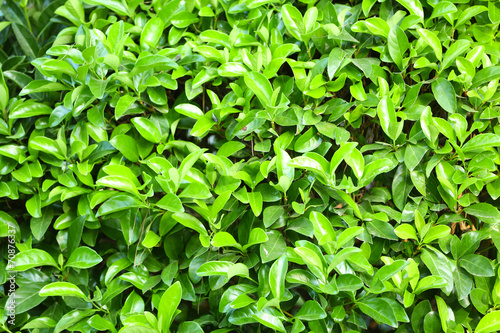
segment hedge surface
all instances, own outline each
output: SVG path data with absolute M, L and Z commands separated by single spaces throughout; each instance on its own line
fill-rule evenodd
M 498 40 L 500 1 L 376 0 L 327 1 L 229 0 L 58 0 L 4 1 L 0 14 L 0 144 L 1 330 L 8 332 L 190 332 L 406 332 L 500 332 L 500 288 L 498 254 L 500 243 L 499 115 L 500 44 Z

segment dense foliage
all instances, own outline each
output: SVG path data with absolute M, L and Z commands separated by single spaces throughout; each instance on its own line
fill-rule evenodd
M 363 332 L 373 330 L 405 332 L 500 332 L 500 289 L 498 249 L 500 245 L 499 115 L 500 44 L 498 38 L 500 1 L 440 0 L 301 0 L 297 2 L 270 0 L 61 0 L 7 1 L 2 5 L 0 15 L 0 152 L 1 330 L 8 332 L 218 332 Z

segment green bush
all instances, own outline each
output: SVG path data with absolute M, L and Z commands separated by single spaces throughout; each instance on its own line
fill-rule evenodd
M 185 332 L 387 332 L 500 332 L 500 289 L 498 254 L 500 243 L 499 115 L 500 44 L 497 37 L 500 20 L 500 2 L 459 0 L 354 0 L 348 1 L 204 0 L 60 0 L 4 1 L 0 14 L 0 146 L 1 330 L 8 332 Z

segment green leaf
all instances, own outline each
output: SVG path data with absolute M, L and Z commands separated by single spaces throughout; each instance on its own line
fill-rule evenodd
M 387 39 L 389 36 L 390 28 L 386 21 L 382 19 L 377 17 L 373 17 L 366 20 L 365 19 L 365 24 L 366 26 L 373 34 L 381 36 Z
M 378 270 L 374 277 L 374 282 L 376 278 L 377 279 L 382 282 L 383 282 L 394 276 L 404 268 L 409 265 L 409 262 L 404 260 L 397 260 L 392 263 L 388 265 L 385 265 Z
M 305 302 L 295 316 L 295 318 L 297 318 L 301 320 L 309 321 L 320 320 L 326 318 L 327 314 L 317 301 L 311 300 Z
M 29 141 L 29 146 L 33 149 L 41 151 L 48 154 L 52 155 L 58 159 L 62 160 L 65 159 L 65 155 L 55 140 L 45 137 L 41 136 L 37 136 Z
M 476 327 L 475 332 L 478 333 L 483 333 L 498 332 L 500 329 L 500 311 L 494 311 L 487 314 L 482 318 L 481 319 Z
M 83 268 L 84 269 L 92 267 L 98 264 L 103 260 L 101 256 L 91 248 L 83 246 L 85 247 L 78 247 L 72 252 L 65 265 L 65 267 Z
M 255 216 L 259 216 L 261 214 L 263 205 L 263 201 L 262 194 L 259 192 L 251 192 L 247 193 L 250 205 L 250 206 Z
M 500 146 L 500 136 L 496 134 L 490 133 L 483 133 L 475 136 L 463 145 L 462 150 L 464 153 L 469 152 L 481 150 L 491 147 L 496 147 Z
M 415 289 L 414 287 L 414 293 L 418 295 L 427 290 L 432 289 L 437 289 L 445 287 L 447 282 L 445 279 L 440 276 L 435 276 L 431 275 L 425 277 L 418 281 L 418 282 Z
M 300 168 L 314 172 L 320 175 L 322 180 L 326 181 L 327 178 L 328 180 L 327 171 L 322 164 L 316 160 L 308 156 L 298 156 L 291 160 L 287 163 L 288 166 L 296 168 Z
M 68 229 L 67 248 L 67 253 L 70 254 L 79 246 L 81 239 L 84 227 L 87 217 L 87 215 L 81 215 L 74 219 Z
M 204 236 L 208 236 L 208 234 L 206 230 L 204 225 L 195 217 L 189 214 L 181 212 L 177 212 L 172 215 L 172 218 L 178 222 L 179 223 L 198 232 L 199 234 Z
M 329 273 L 334 269 L 341 263 L 350 257 L 352 254 L 361 252 L 361 249 L 354 247 L 349 247 L 343 249 L 336 254 L 330 264 L 327 271 Z
M 440 2 L 435 6 L 429 19 L 433 19 L 433 18 L 445 16 L 447 14 L 451 14 L 457 12 L 457 10 L 456 6 L 452 3 L 448 1 L 444 1 Z
M 196 272 L 198 276 L 208 276 L 215 275 L 226 276 L 229 269 L 234 266 L 234 263 L 225 261 L 215 261 L 211 262 L 207 262 L 201 265 Z
M 488 3 L 488 15 L 490 19 L 493 24 L 497 24 L 500 23 L 500 4 L 497 2 L 493 1 Z
M 337 243 L 337 248 L 340 248 L 352 239 L 360 234 L 364 231 L 364 228 L 359 226 L 354 226 L 356 227 L 350 227 L 346 229 L 338 236 Z
M 254 228 L 250 233 L 249 237 L 248 242 L 244 247 L 243 245 L 243 250 L 245 250 L 251 246 L 262 243 L 266 242 L 269 238 L 263 229 L 259 228 Z
M 150 48 L 157 48 L 158 44 L 163 33 L 164 27 L 164 21 L 157 17 L 150 18 L 142 30 L 140 41 L 141 48 L 144 50 L 148 50 Z
M 490 204 L 486 203 L 478 203 L 468 207 L 464 209 L 466 213 L 474 216 L 478 218 L 482 221 L 486 223 L 497 223 L 500 219 L 500 211 L 495 207 Z
M 50 115 L 53 109 L 45 104 L 35 102 L 35 101 L 31 99 L 27 101 L 18 105 L 11 111 L 9 115 L 9 119 L 13 119 L 28 118 L 34 117 L 42 115 Z
M 439 61 L 442 61 L 442 46 L 440 41 L 438 37 L 432 31 L 424 29 L 418 29 L 417 31 L 424 41 L 427 44 L 434 50 L 436 57 Z
M 78 297 L 84 299 L 86 298 L 86 295 L 82 292 L 80 288 L 73 284 L 68 282 L 54 282 L 45 286 L 40 290 L 39 295 L 43 297 L 48 296 L 69 296 Z
M 216 122 L 212 120 L 209 113 L 206 114 L 206 115 L 198 119 L 196 123 L 193 127 L 190 134 L 196 137 L 203 137 L 216 123 Z
M 89 318 L 90 317 L 94 314 L 96 310 L 91 309 L 87 309 L 85 310 L 74 310 L 67 313 L 63 315 L 59 321 L 54 329 L 54 333 L 58 333 L 63 332 L 79 322 L 80 321 L 85 318 Z
M 119 195 L 115 195 L 109 199 L 100 206 L 96 215 L 96 217 L 102 216 L 114 213 L 120 211 L 128 209 L 133 209 L 138 207 L 141 205 L 141 201 L 135 197 L 125 194 L 121 194 Z
M 484 6 L 481 6 L 477 5 L 475 6 L 471 6 L 465 9 L 459 16 L 456 22 L 455 27 L 458 27 L 463 24 L 469 22 L 471 18 L 483 12 L 488 10 L 488 8 Z
M 477 72 L 472 81 L 472 85 L 471 85 L 470 89 L 474 89 L 485 84 L 495 80 L 498 80 L 500 77 L 500 66 L 492 66 L 484 68 L 483 69 Z
M 139 192 L 133 182 L 128 178 L 123 176 L 119 176 L 115 175 L 116 176 L 106 176 L 101 178 L 96 181 L 96 185 L 109 187 L 134 194 L 139 196 Z
M 85 3 L 92 5 L 99 6 L 103 6 L 110 9 L 111 11 L 115 12 L 121 16 L 128 16 L 129 14 L 126 7 L 124 6 L 122 2 L 115 0 L 81 0 Z
M 127 111 L 137 99 L 137 97 L 134 97 L 130 95 L 127 94 L 120 97 L 115 107 L 115 119 L 119 120 L 118 119 L 125 115 Z
M 216 247 L 225 247 L 230 246 L 235 247 L 239 249 L 242 249 L 242 247 L 234 238 L 231 234 L 227 232 L 222 231 L 217 233 L 216 233 L 212 240 L 212 245 Z
M 250 73 L 245 73 L 244 78 L 245 83 L 250 90 L 256 95 L 259 100 L 264 106 L 271 107 L 271 101 L 273 93 L 273 90 L 271 85 L 267 78 L 263 74 L 256 72 L 248 72 Z
M 330 80 L 332 80 L 335 75 L 341 68 L 343 63 L 346 56 L 346 52 L 340 48 L 334 48 L 329 54 L 327 69 L 328 75 Z
M 269 262 L 278 258 L 286 251 L 286 243 L 281 233 L 275 230 L 273 230 L 266 233 L 269 239 L 264 243 L 260 244 L 260 257 L 263 263 Z
M 362 2 L 362 6 L 363 14 L 367 17 L 368 17 L 371 9 L 376 2 L 378 0 L 363 0 Z
M 425 315 L 423 323 L 424 331 L 426 333 L 437 333 L 441 332 L 441 326 L 439 318 L 438 313 L 434 311 L 431 311 Z
M 151 230 L 149 230 L 146 234 L 143 241 L 141 243 L 144 247 L 148 248 L 152 248 L 156 246 L 161 240 L 161 237 Z
M 14 257 L 12 270 L 18 271 L 19 272 L 27 270 L 34 267 L 47 266 L 52 266 L 57 268 L 58 266 L 56 262 L 50 254 L 45 251 L 38 249 L 32 249 L 20 252 Z
M 129 75 L 134 76 L 150 70 L 165 70 L 174 69 L 179 66 L 169 58 L 158 54 L 151 54 L 140 58 L 136 62 L 135 66 L 132 70 Z
M 26 26 L 18 23 L 14 23 L 11 25 L 17 40 L 17 42 L 26 56 L 31 60 L 34 60 L 37 56 L 39 51 L 39 47 L 36 39 L 31 30 Z
M 149 119 L 142 117 L 138 117 L 131 119 L 131 121 L 140 134 L 147 140 L 154 143 L 160 143 L 162 136 L 159 130 L 153 122 Z
M 422 242 L 427 244 L 437 239 L 439 239 L 444 238 L 450 234 L 450 228 L 447 226 L 441 225 L 438 225 L 431 227 L 427 233 L 426 232 L 425 236 Z
M 132 162 L 139 162 L 139 156 L 136 143 L 129 135 L 120 134 L 115 136 L 109 141 L 111 145 L 123 154 L 123 156 Z
M 299 10 L 295 7 L 289 4 L 285 4 L 285 5 L 281 7 L 281 13 L 283 20 L 285 26 L 289 33 L 297 40 L 302 41 L 302 34 L 305 29 L 302 16 Z
M 393 309 L 392 308 L 389 303 L 382 298 L 370 298 L 372 299 L 365 300 L 358 303 L 360 310 L 367 315 L 373 318 L 375 321 L 392 326 L 393 327 L 398 327 L 398 323 Z
M 402 211 L 406 203 L 407 198 L 413 187 L 414 187 L 410 177 L 409 170 L 402 165 L 400 165 L 396 171 L 396 173 L 394 176 L 392 186 L 392 191 L 394 204 Z
M 269 274 L 269 284 L 272 294 L 273 292 L 274 297 L 281 301 L 284 297 L 285 291 L 285 278 L 287 273 L 288 265 L 287 255 L 283 255 L 275 261 L 271 267 Z
M 333 228 L 331 222 L 322 214 L 320 212 L 312 211 L 309 216 L 309 220 L 312 222 L 315 236 L 318 240 L 320 246 L 328 242 L 335 241 L 336 239 L 336 233 Z
M 404 156 L 404 160 L 405 164 L 410 171 L 413 171 L 420 163 L 422 159 L 426 153 L 428 149 L 424 145 L 420 144 L 416 145 L 408 144 L 406 147 Z
M 181 201 L 178 196 L 172 193 L 167 193 L 165 196 L 156 203 L 156 206 L 162 209 L 164 209 L 174 213 L 182 213 L 184 212 L 184 208 Z
M 411 14 L 416 15 L 422 19 L 423 21 L 424 17 L 424 12 L 421 4 L 419 0 L 397 0 L 400 4 L 404 6 Z
M 36 93 L 45 92 L 62 91 L 69 90 L 71 89 L 60 83 L 44 80 L 35 80 L 33 81 L 32 81 L 26 86 L 22 89 L 19 95 L 22 96 Z
M 459 259 L 458 264 L 471 274 L 477 276 L 482 276 L 487 277 L 495 275 L 494 271 L 494 267 L 489 259 L 480 255 L 474 254 L 467 254 Z
M 388 36 L 388 47 L 389 53 L 394 62 L 398 67 L 402 72 L 404 68 L 403 58 L 405 53 L 409 48 L 409 42 L 407 37 L 405 33 L 398 25 L 393 25 Z
M 223 64 L 218 68 L 218 73 L 220 76 L 227 77 L 237 77 L 242 76 L 249 71 L 248 70 L 247 68 L 241 64 L 237 62 L 228 62 Z
M 335 172 L 337 168 L 343 160 L 345 156 L 350 154 L 353 149 L 357 146 L 357 143 L 353 142 L 349 142 L 342 145 L 334 154 L 330 162 L 330 174 L 332 178 L 335 178 Z
M 100 80 L 93 77 L 90 77 L 90 79 L 88 85 L 93 96 L 99 99 L 103 98 L 108 81 L 106 80 Z
M 437 101 L 440 106 L 446 111 L 452 113 L 456 112 L 457 104 L 457 100 L 456 96 L 455 91 L 452 84 L 446 79 L 442 77 L 438 77 L 431 85 L 433 94 Z
M 252 318 L 256 320 L 263 325 L 264 325 L 276 331 L 285 333 L 286 331 L 280 319 L 270 314 L 261 312 L 261 313 L 256 314 L 252 314 Z
M 197 23 L 199 20 L 198 16 L 193 13 L 186 11 L 178 13 L 177 14 L 173 16 L 171 21 L 174 26 L 178 28 L 185 28 L 194 23 Z
M 470 41 L 463 39 L 459 39 L 461 40 L 458 40 L 450 46 L 444 55 L 440 70 L 441 72 L 445 69 L 452 65 L 456 58 L 463 55 L 469 48 L 470 46 Z
M 173 109 L 179 113 L 188 117 L 198 120 L 204 115 L 200 108 L 192 104 L 179 104 Z
M 453 279 L 451 265 L 448 259 L 440 252 L 434 250 L 422 249 L 422 253 L 421 257 L 424 263 L 431 272 L 434 275 L 443 277 L 447 282 L 447 285 L 442 289 L 445 294 L 449 295 L 453 289 Z
M 379 118 L 381 126 L 384 131 L 391 139 L 396 140 L 399 135 L 398 132 L 392 130 L 392 124 L 396 124 L 397 120 L 394 105 L 392 101 L 388 96 L 384 96 L 380 101 L 377 108 L 377 114 Z
M 418 240 L 418 238 L 415 230 L 413 226 L 409 224 L 402 224 L 400 225 L 394 229 L 394 231 L 399 238 L 404 239 L 411 239 Z
M 11 293 L 10 297 L 6 300 L 5 309 L 9 309 L 12 307 L 15 311 L 15 315 L 20 314 L 25 312 L 34 308 L 44 301 L 46 298 L 39 295 L 39 292 L 45 283 L 41 282 L 33 282 L 23 285 L 19 286 L 15 291 L 15 293 Z
M 162 332 L 170 333 L 170 327 L 175 317 L 176 312 L 181 300 L 182 290 L 181 284 L 178 280 L 164 292 L 160 300 L 158 308 L 158 329 Z

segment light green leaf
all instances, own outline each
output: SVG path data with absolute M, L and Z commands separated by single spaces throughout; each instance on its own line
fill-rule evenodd
M 222 231 L 217 233 L 216 233 L 212 240 L 212 245 L 215 247 L 225 247 L 230 246 L 235 247 L 239 249 L 242 249 L 242 247 L 234 238 L 231 234 L 227 232 Z
M 149 230 L 146 234 L 142 242 L 141 243 L 144 247 L 149 248 L 155 247 L 161 240 L 161 237 L 151 230 Z
M 56 262 L 53 258 L 48 252 L 38 249 L 31 249 L 24 251 L 20 252 L 14 257 L 12 265 L 9 265 L 8 268 L 19 272 L 27 270 L 34 267 L 47 266 L 52 266 L 57 268 L 58 266 Z
M 198 232 L 201 235 L 208 236 L 208 234 L 206 230 L 204 225 L 195 217 L 192 215 L 185 213 L 181 212 L 177 212 L 172 215 L 173 219 L 177 221 L 179 223 Z
M 305 302 L 295 316 L 295 318 L 297 318 L 301 320 L 309 321 L 320 320 L 326 318 L 327 314 L 317 301 L 311 300 Z
M 495 207 L 488 203 L 478 203 L 468 207 L 464 209 L 466 213 L 474 216 L 478 218 L 482 221 L 488 223 L 496 223 L 500 221 L 500 211 Z
M 478 87 L 500 78 L 500 66 L 492 66 L 484 68 L 477 72 L 472 81 L 472 85 L 471 85 L 470 89 L 474 89 Z
M 281 14 L 286 28 L 291 35 L 296 39 L 300 41 L 302 40 L 302 34 L 305 30 L 302 16 L 299 10 L 295 7 L 289 4 L 285 4 L 281 9 Z
M 495 275 L 494 268 L 491 262 L 488 258 L 475 254 L 467 254 L 459 259 L 458 264 L 471 274 L 477 276 L 482 276 L 487 277 Z
M 394 62 L 402 72 L 404 65 L 403 60 L 405 52 L 409 49 L 409 42 L 407 37 L 405 33 L 398 25 L 393 25 L 388 36 L 388 47 L 389 53 Z
M 46 296 L 71 296 L 78 297 L 84 299 L 86 298 L 86 295 L 82 292 L 80 288 L 73 284 L 68 282 L 54 282 L 45 286 L 40 290 L 39 295 L 43 297 Z
M 181 300 L 182 291 L 181 282 L 177 281 L 165 291 L 160 300 L 160 303 L 158 309 L 158 329 L 162 332 L 169 333 L 171 324 L 175 317 L 176 312 Z
M 481 319 L 476 327 L 475 332 L 476 333 L 485 333 L 496 332 L 500 331 L 500 311 L 495 311 L 488 313 Z
M 360 310 L 367 315 L 373 318 L 377 322 L 389 325 L 393 327 L 398 327 L 398 322 L 395 315 L 394 311 L 388 302 L 381 298 L 370 298 L 372 299 L 365 300 L 358 303 Z
M 129 178 L 122 176 L 115 175 L 113 176 L 106 176 L 99 179 L 96 182 L 97 185 L 102 186 L 109 187 L 134 194 L 139 196 L 139 192 L 134 184 Z
M 138 117 L 131 119 L 131 121 L 139 133 L 147 140 L 154 143 L 160 143 L 162 135 L 156 125 L 149 119 L 142 117 Z
M 417 31 L 418 33 L 422 38 L 425 42 L 427 44 L 434 50 L 437 59 L 440 61 L 442 60 L 442 46 L 440 41 L 438 37 L 432 31 L 424 29 L 418 29 Z
M 448 226 L 442 225 L 437 225 L 432 227 L 431 227 L 424 237 L 423 242 L 427 244 L 437 239 L 443 238 L 450 234 L 450 229 Z
M 140 45 L 143 50 L 147 50 L 150 48 L 157 48 L 157 45 L 163 33 L 164 23 L 161 19 L 157 17 L 153 17 L 148 20 L 142 31 L 140 39 Z
M 394 231 L 399 238 L 404 239 L 411 239 L 418 240 L 418 238 L 415 230 L 412 225 L 408 224 L 402 224 L 400 225 L 394 229 Z
M 245 83 L 250 90 L 256 95 L 259 100 L 264 106 L 271 107 L 271 99 L 273 94 L 273 90 L 271 85 L 269 81 L 263 74 L 256 72 L 248 72 L 250 73 L 245 73 L 244 78 Z
M 234 263 L 225 261 L 211 261 L 213 262 L 208 262 L 204 263 L 200 266 L 196 272 L 198 276 L 213 276 L 211 275 L 226 276 L 228 271 L 233 265 L 234 267 Z
M 287 255 L 283 255 L 275 261 L 271 267 L 269 274 L 269 284 L 272 294 L 273 292 L 274 297 L 281 301 L 283 299 L 285 292 L 285 279 L 288 267 Z
M 309 216 L 309 220 L 312 222 L 315 236 L 318 240 L 320 246 L 328 242 L 335 241 L 336 239 L 336 233 L 333 228 L 331 222 L 321 213 L 316 211 L 312 211 Z
M 263 205 L 263 201 L 262 194 L 259 192 L 250 192 L 246 195 L 248 195 L 249 202 L 252 210 L 255 216 L 259 216 L 261 214 Z
M 424 15 L 424 13 L 420 0 L 397 0 L 400 4 L 404 6 L 410 13 L 411 14 L 419 16 L 423 21 Z
M 65 265 L 65 267 L 83 268 L 84 269 L 92 267 L 98 264 L 103 260 L 101 256 L 95 251 L 88 247 L 85 246 L 77 248 L 72 252 Z
M 442 77 L 438 77 L 431 85 L 433 94 L 437 101 L 440 106 L 446 111 L 452 113 L 456 112 L 457 104 L 457 100 L 456 96 L 455 91 L 452 84 L 446 79 Z

